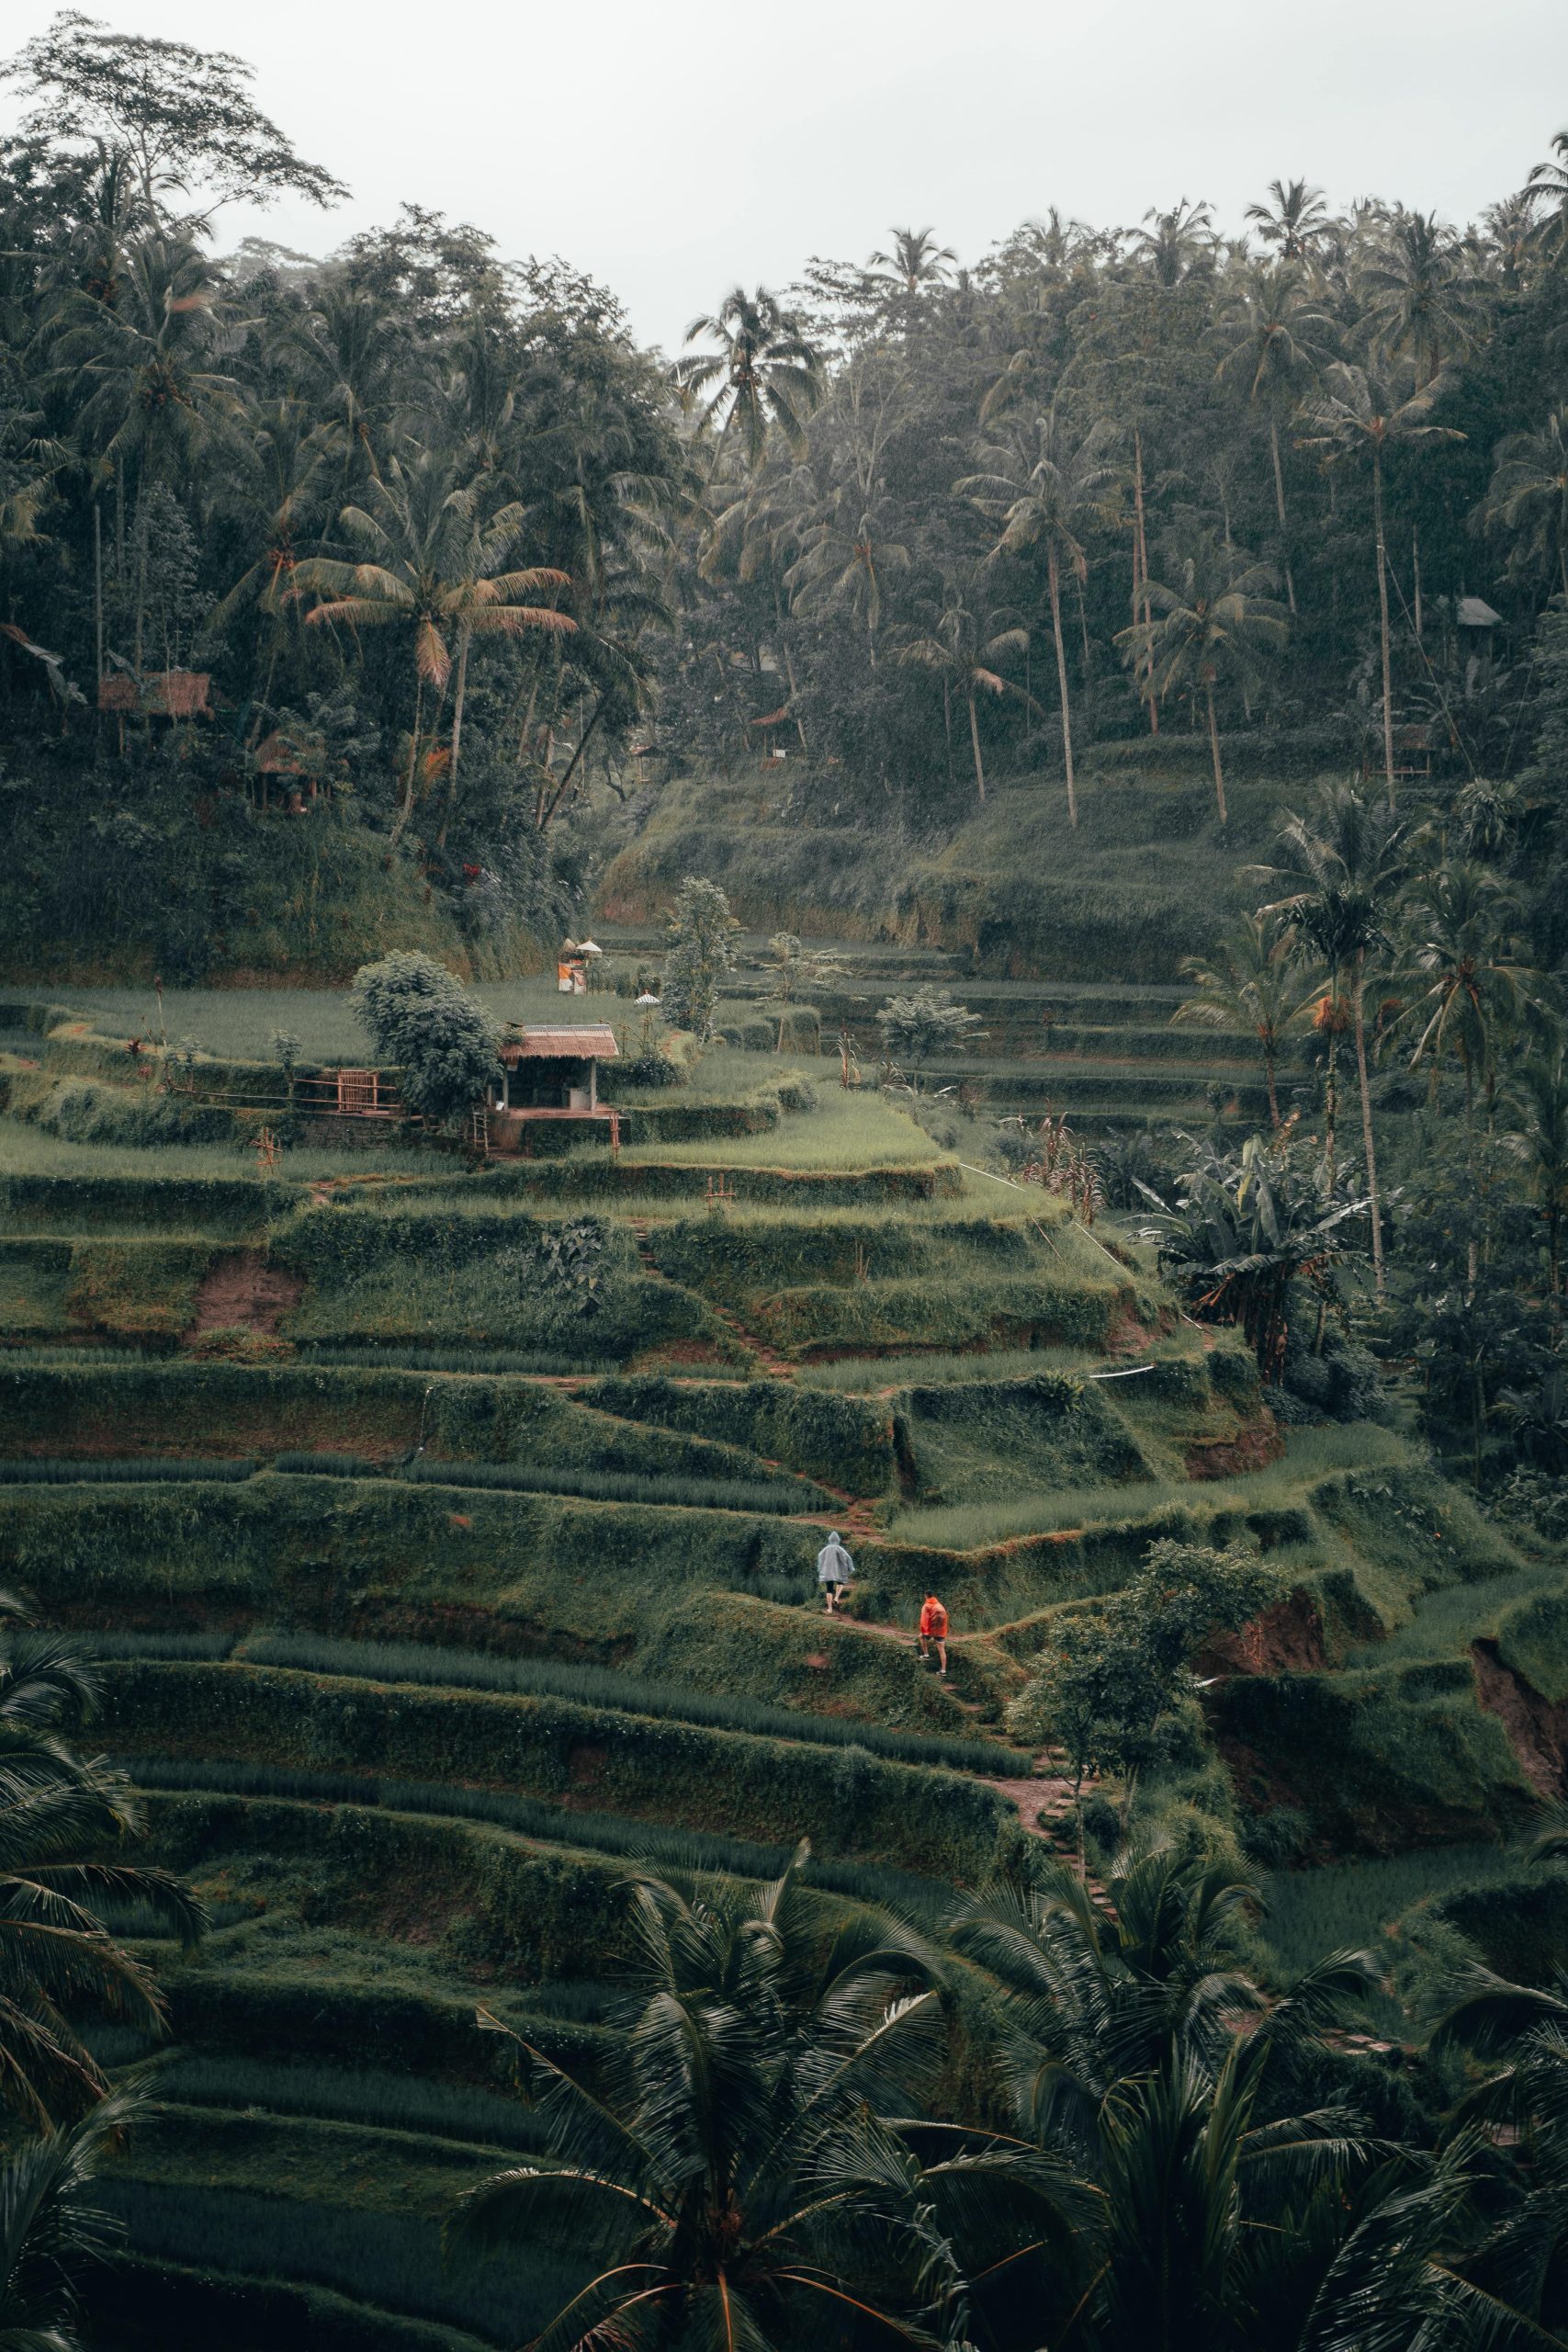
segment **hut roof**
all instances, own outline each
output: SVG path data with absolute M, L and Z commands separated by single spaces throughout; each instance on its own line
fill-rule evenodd
M 592 1059 L 618 1057 L 618 1047 L 613 1030 L 606 1024 L 581 1024 L 575 1025 L 525 1026 L 503 1039 L 498 1051 L 503 1063 L 513 1064 L 526 1058 Z
M 1456 621 L 1460 628 L 1486 628 L 1501 625 L 1502 616 L 1483 599 L 1476 596 L 1464 596 L 1459 600 L 1456 610 Z

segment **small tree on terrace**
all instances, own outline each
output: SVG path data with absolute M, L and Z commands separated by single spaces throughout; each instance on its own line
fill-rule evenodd
M 379 1057 L 400 1069 L 402 1097 L 410 1109 L 438 1124 L 449 1124 L 471 1113 L 501 1074 L 496 1026 L 472 994 L 445 967 L 416 951 L 398 951 L 355 973 L 352 1003 Z
M 1090 1613 L 1066 1621 L 1044 1663 L 1008 1710 L 1010 1729 L 1032 1740 L 1052 1739 L 1066 1753 L 1079 1812 L 1081 1852 L 1083 1781 L 1093 1771 L 1134 1772 L 1147 1760 L 1156 1726 L 1190 1688 L 1190 1662 L 1205 1641 L 1219 1634 L 1238 1631 L 1279 1594 L 1279 1578 L 1255 1555 L 1232 1546 L 1224 1550 L 1168 1539 L 1153 1544 L 1134 1581 Z
M 731 969 L 734 960 L 731 934 L 739 928 L 722 888 L 705 878 L 687 876 L 675 899 L 668 929 L 661 998 L 665 1017 L 675 1026 L 690 1030 L 705 1044 L 712 1038 L 721 978 Z
M 942 1049 L 956 1052 L 964 1050 L 980 1024 L 980 1016 L 954 1001 L 950 992 L 927 984 L 907 996 L 893 998 L 875 1016 L 889 1058 L 914 1069 L 918 1091 L 920 1072 L 933 1053 Z

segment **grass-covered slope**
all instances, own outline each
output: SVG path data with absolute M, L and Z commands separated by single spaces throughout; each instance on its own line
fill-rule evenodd
M 591 2067 L 607 2029 L 628 1867 L 772 1872 L 807 1833 L 822 1885 L 937 1917 L 953 1887 L 1018 1864 L 1059 1784 L 1006 1737 L 1002 1712 L 1067 1616 L 1131 1577 L 1159 1535 L 1253 1544 L 1281 1571 L 1281 1604 L 1212 1664 L 1207 1707 L 1243 1820 L 1292 1819 L 1300 1854 L 1408 1855 L 1416 1891 L 1527 1813 L 1552 1764 L 1568 1671 L 1559 1573 L 1521 1558 L 1391 1430 L 1275 1429 L 1240 1341 L 1181 1320 L 1139 1249 L 962 1163 L 887 1096 L 840 1087 L 838 1061 L 722 1050 L 663 1102 L 684 1118 L 604 1148 L 481 1170 L 433 1148 L 305 1136 L 263 1172 L 231 1134 L 155 1142 L 137 1107 L 171 1099 L 119 1067 L 130 1011 L 101 1003 L 13 1034 L 0 1133 L 0 1573 L 105 1654 L 104 1739 L 147 1791 L 152 1854 L 198 1885 L 216 1926 L 194 1961 L 161 1952 L 178 2044 L 155 2128 L 131 2142 L 113 2191 L 137 2228 L 136 2326 L 262 2345 L 284 2324 L 325 2345 L 454 2352 L 538 2324 L 558 2281 L 448 2276 L 434 2250 L 449 2196 L 530 2141 L 471 2018 L 480 1999 L 544 2046 Z M 265 1011 L 237 1002 L 193 1102 L 198 1111 L 265 1059 Z M 812 1562 L 829 1525 L 843 1531 L 859 1566 L 850 1613 L 823 1617 Z M 952 1680 L 920 1671 L 910 1631 L 927 1589 L 953 1611 Z M 301 1011 L 323 1056 L 343 1042 L 326 1006 Z M 92 1132 L 48 1088 L 96 1089 Z

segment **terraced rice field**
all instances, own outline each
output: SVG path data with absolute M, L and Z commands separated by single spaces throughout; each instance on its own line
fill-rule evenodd
M 177 2043 L 152 2126 L 129 2144 L 112 2194 L 136 2223 L 143 2321 L 173 2342 L 294 2324 L 309 2341 L 451 2351 L 527 2336 L 556 2301 L 554 2273 L 444 2270 L 440 2224 L 454 2191 L 535 2143 L 473 2016 L 479 2001 L 547 2050 L 591 2065 L 613 2027 L 628 1865 L 764 1876 L 806 1836 L 822 1887 L 927 1917 L 1061 1827 L 1067 1792 L 1054 1758 L 1012 1745 L 1003 1713 L 1064 1615 L 1127 1579 L 1159 1534 L 1251 1543 L 1281 1571 L 1280 1609 L 1215 1665 L 1205 1704 L 1246 1805 L 1300 1816 L 1302 1854 L 1476 1846 L 1529 1813 L 1533 1784 L 1495 1696 L 1552 1653 L 1561 1578 L 1522 1560 L 1391 1430 L 1275 1432 L 1240 1340 L 1179 1318 L 1144 1254 L 1038 1193 L 1021 1200 L 942 1151 L 892 1098 L 840 1088 L 837 1058 L 719 1054 L 682 1097 L 692 1131 L 489 1169 L 404 1142 L 378 1155 L 307 1138 L 264 1173 L 234 1135 L 142 1148 L 39 1129 L 39 1089 L 63 1075 L 96 1088 L 105 1122 L 141 1088 L 80 1004 L 2 1066 L 12 1114 L 0 1119 L 0 1574 L 101 1646 L 107 1693 L 101 1736 L 144 1788 L 152 1856 L 196 1883 L 216 1923 L 193 1960 L 160 1950 Z M 843 1532 L 858 1565 L 849 1613 L 822 1615 L 812 1565 L 829 1527 Z M 909 1630 L 927 1589 L 953 1612 L 952 1680 L 920 1669 Z M 245 1006 L 214 1044 L 254 1046 L 257 1007 Z M 576 1228 L 591 1282 L 552 1245 Z M 1313 1942 L 1299 1901 L 1289 1915 L 1292 1955 Z

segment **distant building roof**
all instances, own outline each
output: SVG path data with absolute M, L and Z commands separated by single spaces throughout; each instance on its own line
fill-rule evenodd
M 1456 610 L 1456 622 L 1459 627 L 1481 628 L 1501 626 L 1502 616 L 1480 597 L 1465 596 L 1459 600 Z
M 525 1058 L 589 1059 L 618 1057 L 618 1046 L 612 1028 L 606 1024 L 581 1024 L 577 1025 L 525 1026 L 503 1039 L 499 1049 L 502 1063 L 513 1064 Z

